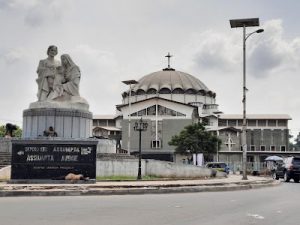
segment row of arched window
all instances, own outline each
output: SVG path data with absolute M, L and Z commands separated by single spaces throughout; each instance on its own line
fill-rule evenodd
M 151 88 L 146 91 L 142 89 L 138 89 L 137 91 L 131 91 L 131 96 L 139 95 L 154 94 L 158 94 L 156 93 L 163 94 L 196 94 L 204 96 L 207 96 L 215 98 L 216 96 L 216 94 L 211 91 L 200 90 L 198 91 L 194 89 L 190 89 L 184 90 L 181 88 L 176 88 L 173 90 L 172 90 L 168 88 L 161 88 L 157 93 L 157 90 L 153 88 Z M 121 96 L 126 97 L 130 94 L 128 92 L 124 92 Z

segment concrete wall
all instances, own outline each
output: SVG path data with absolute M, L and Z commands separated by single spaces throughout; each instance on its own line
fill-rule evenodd
M 12 145 L 11 144 L 11 139 L 5 138 L 0 138 L 0 152 L 11 152 Z
M 97 153 L 116 153 L 116 142 L 115 140 L 107 139 L 100 139 L 98 140 L 97 149 Z
M 123 159 L 111 160 L 107 159 L 109 160 L 97 160 L 96 169 L 96 175 L 97 177 L 110 176 L 137 176 L 138 168 L 138 160 L 134 159 Z M 145 165 L 143 160 L 142 165 L 142 173 L 144 176 L 145 172 Z
M 147 160 L 145 169 L 146 175 L 153 175 L 165 177 L 208 177 L 212 176 L 212 170 L 207 168 L 203 168 L 191 165 L 179 164 L 174 163 L 155 160 Z
M 148 175 L 165 177 L 174 178 L 186 178 L 209 177 L 213 175 L 212 169 L 203 168 L 191 165 L 177 164 L 176 163 L 147 159 L 149 160 L 142 160 L 142 166 L 141 170 L 143 176 Z M 117 160 L 97 160 L 97 164 L 96 169 L 97 167 L 96 175 L 101 177 L 106 176 L 137 176 L 138 168 L 138 159 L 119 159 Z M 225 176 L 225 174 L 221 173 L 217 173 L 217 176 Z

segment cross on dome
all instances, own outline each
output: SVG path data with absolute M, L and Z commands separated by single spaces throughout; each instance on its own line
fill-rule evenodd
M 168 58 L 168 67 L 170 70 L 170 58 L 174 56 L 170 55 L 170 52 L 168 52 L 168 55 L 164 56 Z
M 162 70 L 166 71 L 169 70 L 175 71 L 174 70 L 176 69 L 171 68 L 170 65 L 170 58 L 174 56 L 169 54 L 171 53 L 169 51 L 168 53 L 165 57 L 169 58 L 168 59 L 168 67 Z

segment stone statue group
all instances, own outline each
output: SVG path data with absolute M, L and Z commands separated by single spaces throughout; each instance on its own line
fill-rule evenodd
M 76 65 L 68 54 L 61 55 L 61 61 L 54 59 L 58 52 L 57 46 L 52 45 L 48 47 L 47 53 L 48 57 L 46 59 L 40 60 L 37 71 L 38 75 L 37 81 L 38 87 L 38 92 L 37 96 L 39 102 L 46 101 L 69 101 L 75 96 L 80 96 L 79 91 L 79 87 L 80 79 L 81 75 L 79 67 Z

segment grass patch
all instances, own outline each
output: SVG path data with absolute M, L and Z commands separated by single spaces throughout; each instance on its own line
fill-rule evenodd
M 135 176 L 103 176 L 99 177 L 99 176 L 95 179 L 98 181 L 130 181 L 137 180 L 137 177 Z M 144 176 L 143 175 L 142 180 L 156 180 L 161 178 L 162 177 L 154 176 Z
M 135 180 L 136 178 L 137 177 L 129 176 L 100 176 L 102 177 L 97 176 L 96 179 L 98 181 L 104 181 L 108 180 L 111 181 L 126 180 Z

